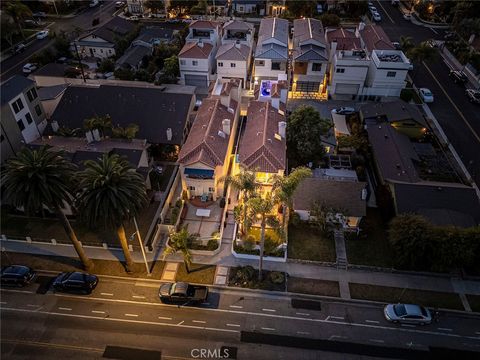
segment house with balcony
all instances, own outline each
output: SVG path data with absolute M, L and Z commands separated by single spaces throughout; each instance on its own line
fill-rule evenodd
M 265 4 L 266 6 L 265 0 L 232 0 L 232 9 L 233 15 L 237 16 L 248 15 L 256 15 L 265 16 Z
M 221 40 L 222 44 L 218 50 L 216 57 L 217 73 L 218 79 L 241 79 L 243 88 L 247 87 L 247 83 L 250 77 L 251 61 L 253 45 L 253 38 L 255 30 L 253 25 L 242 21 L 233 20 L 224 24 L 223 29 L 223 35 Z
M 325 79 L 328 66 L 328 51 L 323 27 L 321 21 L 310 18 L 298 19 L 294 20 L 293 37 L 293 54 L 292 58 L 293 70 L 292 96 L 298 93 L 306 93 L 313 96 L 323 94 L 326 98 L 326 86 Z
M 255 81 L 266 79 L 276 80 L 279 75 L 283 75 L 287 73 L 289 53 L 289 45 L 288 22 L 286 19 L 275 18 L 265 18 L 261 20 L 257 44 L 255 52 L 254 73 Z
M 196 20 L 189 25 L 189 33 L 185 39 L 186 43 L 178 55 L 181 78 L 180 82 L 183 84 L 206 88 L 216 79 L 216 63 L 215 58 L 220 42 L 220 26 L 217 22 L 202 20 Z
M 203 101 L 197 112 L 196 117 L 188 137 L 179 154 L 178 161 L 181 173 L 182 187 L 189 199 L 200 198 L 204 201 L 215 200 L 223 196 L 224 184 L 221 180 L 227 174 L 234 142 L 238 125 L 241 82 L 233 79 L 228 81 L 218 79 L 211 95 Z

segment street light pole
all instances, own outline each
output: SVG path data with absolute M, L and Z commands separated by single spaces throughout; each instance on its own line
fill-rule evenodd
M 136 218 L 134 215 L 133 219 L 137 236 L 142 253 L 144 260 L 146 268 L 147 274 L 149 276 L 151 276 L 151 274 L 149 266 L 147 260 L 145 251 L 141 237 L 141 236 L 136 219 Z
M 84 83 L 86 83 L 86 80 L 84 72 L 83 67 L 80 56 L 78 50 L 77 42 L 75 41 L 74 40 L 74 45 L 78 59 Z

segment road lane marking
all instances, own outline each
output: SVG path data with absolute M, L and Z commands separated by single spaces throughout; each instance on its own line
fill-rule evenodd
M 6 339 L 2 338 L 1 341 L 3 343 L 9 343 L 28 346 L 34 346 L 52 348 L 68 349 L 71 350 L 81 351 L 96 352 L 103 353 L 105 349 L 95 348 L 83 347 L 71 345 L 59 344 L 54 344 L 50 342 L 49 343 L 33 341 L 22 340 L 12 339 Z
M 236 308 L 241 309 L 243 308 L 243 306 L 235 305 L 231 305 L 228 307 L 232 308 Z
M 369 339 L 369 341 L 377 343 L 383 343 L 386 341 L 379 339 Z
M 106 293 L 102 292 L 101 295 L 106 296 L 112 296 L 115 294 L 111 293 Z
M 158 319 L 165 320 L 172 320 L 172 318 L 170 317 L 165 317 L 159 316 Z
M 141 299 L 145 299 L 145 296 L 134 295 L 131 297 Z
M 193 320 L 192 321 L 192 322 L 197 323 L 201 323 L 205 324 L 206 322 L 207 321 Z
M 338 339 L 348 339 L 348 337 L 339 335 L 331 335 L 329 338 L 329 340 Z
M 0 301 L 0 304 L 6 304 L 8 303 L 4 301 Z
M 87 315 L 74 314 L 54 312 L 44 311 L 35 311 L 26 309 L 6 308 L 2 308 L 1 311 L 8 311 L 43 314 L 50 315 L 88 319 L 100 321 L 111 321 L 116 322 L 131 323 L 151 325 L 170 327 L 175 327 L 179 326 L 185 328 L 195 329 L 202 330 L 209 330 L 213 331 L 222 332 L 239 333 L 238 330 L 218 328 L 207 327 L 203 327 L 191 325 L 181 325 L 165 323 L 149 321 L 117 318 L 107 317 L 102 317 Z
M 238 324 L 227 323 L 226 326 L 235 327 L 240 327 L 240 325 Z
M 379 1 L 377 0 L 378 3 L 385 13 L 389 19 L 394 25 L 395 23 L 395 22 L 391 17 L 383 6 L 382 7 L 381 1 Z
M 344 317 L 336 316 L 330 316 L 331 319 L 342 320 L 344 320 Z
M 176 325 L 179 326 L 183 324 L 185 322 L 183 321 L 180 322 Z
M 59 310 L 70 311 L 72 311 L 72 308 L 62 307 L 58 307 Z
M 296 312 L 297 315 L 306 316 L 310 316 L 310 314 L 308 313 Z
M 470 130 L 476 139 L 480 142 L 480 136 L 478 135 L 457 106 L 453 101 L 444 88 L 440 83 L 433 73 L 424 61 L 422 61 L 422 63 L 435 81 L 440 88 L 453 106 L 464 122 Z
M 9 292 L 20 293 L 34 294 L 35 292 L 27 290 L 10 289 L 3 289 L 2 287 L 1 291 Z
M 430 30 L 436 34 L 438 34 L 438 32 L 433 28 L 429 27 Z
M 272 331 L 276 331 L 275 330 L 274 328 L 265 327 L 261 327 L 262 330 Z
M 365 322 L 370 323 L 379 324 L 380 322 L 379 321 L 369 320 L 365 320 Z
M 308 335 L 311 333 L 302 331 L 297 331 L 297 334 L 304 335 Z
M 475 332 L 475 334 L 480 335 L 480 332 Z
M 136 314 L 127 313 L 123 315 L 126 315 L 124 316 L 133 317 L 137 317 L 140 315 Z
M 105 314 L 105 311 L 92 310 L 91 312 L 93 313 L 104 314 Z
M 453 331 L 453 329 L 449 328 L 437 328 L 438 330 L 445 331 Z
M 39 305 L 32 304 L 28 304 L 25 306 L 32 307 L 36 307 Z
M 262 307 L 262 311 L 271 312 L 275 312 L 277 311 L 273 309 L 263 308 Z
M 407 324 L 401 324 L 401 326 L 405 327 L 409 327 L 413 328 L 417 327 L 415 325 Z

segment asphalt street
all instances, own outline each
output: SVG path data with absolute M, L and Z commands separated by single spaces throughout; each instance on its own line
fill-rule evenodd
M 239 290 L 211 289 L 207 303 L 198 307 L 180 306 L 162 304 L 158 298 L 159 280 L 139 280 L 103 277 L 92 295 L 87 296 L 56 293 L 36 282 L 23 289 L 1 289 L 2 357 L 19 360 L 27 347 L 39 348 L 45 357 L 68 353 L 69 357 L 80 358 L 84 352 L 103 352 L 109 346 L 121 346 L 159 351 L 165 356 L 189 358 L 189 352 L 197 347 L 218 348 L 222 346 L 232 346 L 238 349 L 237 359 L 289 359 L 296 358 L 309 359 L 318 357 L 319 351 L 328 349 L 317 344 L 316 352 L 305 345 L 310 339 L 323 340 L 329 345 L 337 344 L 336 350 L 327 352 L 325 358 L 340 359 L 345 352 L 351 351 L 356 353 L 355 346 L 359 344 L 366 346 L 364 357 L 378 351 L 386 357 L 397 357 L 397 351 L 415 350 L 423 353 L 433 346 L 437 346 L 474 351 L 480 351 L 480 322 L 478 317 L 455 313 L 442 313 L 438 322 L 424 326 L 390 324 L 384 319 L 381 305 L 309 300 L 300 307 L 287 296 L 252 293 Z M 270 335 L 277 347 L 246 343 L 244 337 L 246 333 Z M 279 335 L 294 339 L 300 348 L 285 347 Z M 43 275 L 38 280 L 45 285 L 52 275 Z M 254 356 L 253 351 L 262 351 L 262 357 Z M 321 304 L 321 311 L 311 309 Z
M 480 106 L 469 102 L 463 86 L 455 84 L 452 79 L 448 76 L 450 69 L 439 54 L 435 60 L 427 63 L 417 64 L 412 73 L 413 81 L 418 88 L 423 87 L 429 88 L 434 93 L 434 102 L 428 105 L 450 141 L 478 186 L 480 181 Z M 403 18 L 399 8 L 392 6 L 388 1 L 375 2 L 383 18 L 381 25 L 392 41 L 399 41 L 400 36 L 410 36 L 416 44 L 429 39 L 443 40 L 444 30 L 431 28 L 415 25 Z

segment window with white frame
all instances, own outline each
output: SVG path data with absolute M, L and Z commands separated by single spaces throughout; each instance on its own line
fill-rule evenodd
M 236 67 L 236 63 L 231 63 L 230 66 L 231 64 L 231 68 L 235 68 Z
M 25 128 L 25 126 L 22 120 L 23 119 L 19 119 L 17 122 L 18 128 L 19 126 L 20 131 L 23 131 Z
M 180 65 L 186 65 L 186 61 L 182 59 L 180 61 Z
M 41 116 L 42 115 L 42 111 L 40 106 L 38 103 L 35 107 L 35 111 L 38 116 Z
M 195 191 L 195 187 L 194 186 L 190 186 L 187 188 L 191 191 Z
M 336 73 L 345 73 L 345 68 L 336 68 Z
M 194 60 L 192 62 L 192 66 L 198 66 L 198 61 Z
M 33 88 L 29 90 L 26 94 L 29 101 L 31 102 L 38 97 L 37 93 L 35 88 Z
M 209 187 L 208 191 L 210 192 L 214 192 L 216 190 L 212 187 Z
M 12 103 L 12 107 L 15 113 L 17 113 L 21 111 L 24 107 L 22 100 L 19 97 L 17 100 Z
M 218 62 L 218 66 L 220 67 L 223 67 L 223 62 Z

